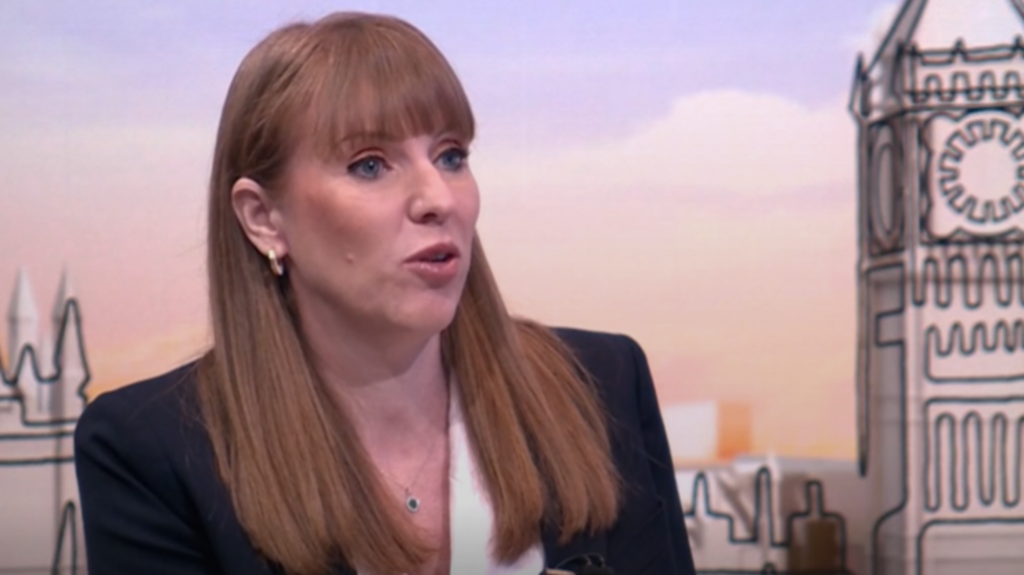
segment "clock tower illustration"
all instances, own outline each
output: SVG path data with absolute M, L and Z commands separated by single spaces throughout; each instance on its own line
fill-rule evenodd
M 1020 0 L 906 0 L 873 58 L 858 61 L 849 108 L 858 125 L 858 420 L 860 472 L 868 483 L 870 534 L 867 568 L 870 574 L 1006 574 L 1024 572 L 1024 176 L 1024 3 Z

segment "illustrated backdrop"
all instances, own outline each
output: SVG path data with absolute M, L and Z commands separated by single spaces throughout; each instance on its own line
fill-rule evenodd
M 1024 333 L 1013 293 L 1024 294 L 1020 227 L 1024 202 L 1024 39 L 1024 0 L 786 0 L 514 3 L 429 2 L 151 2 L 7 0 L 0 5 L 0 277 L 10 285 L 7 330 L 0 330 L 0 572 L 80 572 L 82 544 L 70 436 L 85 399 L 168 369 L 197 356 L 208 344 L 203 263 L 205 186 L 219 108 L 233 71 L 246 51 L 274 27 L 343 8 L 394 13 L 421 27 L 445 52 L 464 81 L 479 122 L 470 162 L 484 195 L 479 231 L 512 311 L 549 323 L 631 334 L 648 352 L 661 400 L 695 560 L 702 573 L 997 574 L 1021 572 L 1024 415 L 1021 367 Z
M 468 90 L 480 126 L 470 161 L 484 194 L 480 232 L 511 309 L 547 323 L 629 333 L 648 351 L 663 405 L 710 401 L 731 406 L 754 453 L 853 459 L 855 450 L 855 127 L 846 110 L 856 53 L 873 50 L 895 14 L 897 2 L 878 0 L 823 2 L 815 0 L 514 2 L 154 2 L 10 0 L 0 5 L 0 280 L 13 288 L 18 269 L 26 270 L 39 308 L 48 310 L 65 266 L 81 305 L 86 349 L 92 370 L 89 396 L 168 369 L 196 355 L 207 339 L 203 264 L 205 184 L 219 109 L 231 75 L 244 53 L 269 30 L 289 20 L 313 18 L 338 8 L 379 11 L 401 15 L 423 29 L 449 57 Z

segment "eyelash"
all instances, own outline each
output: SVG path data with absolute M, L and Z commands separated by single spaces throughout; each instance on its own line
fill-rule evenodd
M 389 165 L 385 159 L 378 155 L 370 155 L 359 158 L 350 164 L 346 168 L 349 174 L 364 179 L 371 180 L 379 178 L 382 171 L 389 169 Z M 459 146 L 453 145 L 443 150 L 438 156 L 436 162 L 442 162 L 448 159 L 454 159 L 458 165 L 443 168 L 455 172 L 460 171 L 465 168 L 465 163 L 469 155 L 468 150 Z M 380 166 L 372 174 L 360 173 L 360 170 L 368 166 L 370 162 L 376 162 Z
M 380 172 L 388 168 L 387 162 L 381 157 L 377 155 L 370 155 L 358 159 L 347 166 L 348 173 L 356 177 L 364 179 L 375 179 L 380 176 Z M 371 175 L 359 173 L 360 168 L 365 166 L 372 161 L 379 163 L 380 167 L 375 173 Z
M 439 154 L 438 161 L 444 160 L 447 156 L 454 155 L 458 162 L 458 165 L 451 169 L 454 171 L 458 171 L 465 168 L 465 163 L 468 158 L 469 154 L 467 150 L 458 146 L 451 146 Z

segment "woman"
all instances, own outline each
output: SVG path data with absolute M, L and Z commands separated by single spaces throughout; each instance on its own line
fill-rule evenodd
M 210 187 L 208 260 L 214 345 L 199 361 L 158 378 L 103 395 L 90 405 L 76 429 L 76 454 L 90 573 L 295 573 L 427 574 L 536 573 L 547 567 L 606 562 L 618 575 L 691 573 L 693 569 L 665 436 L 644 357 L 629 338 L 565 330 L 555 331 L 508 317 L 474 231 L 480 199 L 466 160 L 475 125 L 466 96 L 446 60 L 422 33 L 399 19 L 361 14 L 343 14 L 279 29 L 245 57 L 229 89 L 218 132 Z

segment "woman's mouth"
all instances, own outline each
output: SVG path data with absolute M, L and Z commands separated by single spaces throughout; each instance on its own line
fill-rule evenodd
M 429 246 L 416 252 L 405 260 L 405 265 L 425 282 L 428 286 L 436 288 L 446 285 L 456 277 L 459 271 L 459 264 L 460 252 L 455 244 L 448 242 L 441 242 Z

